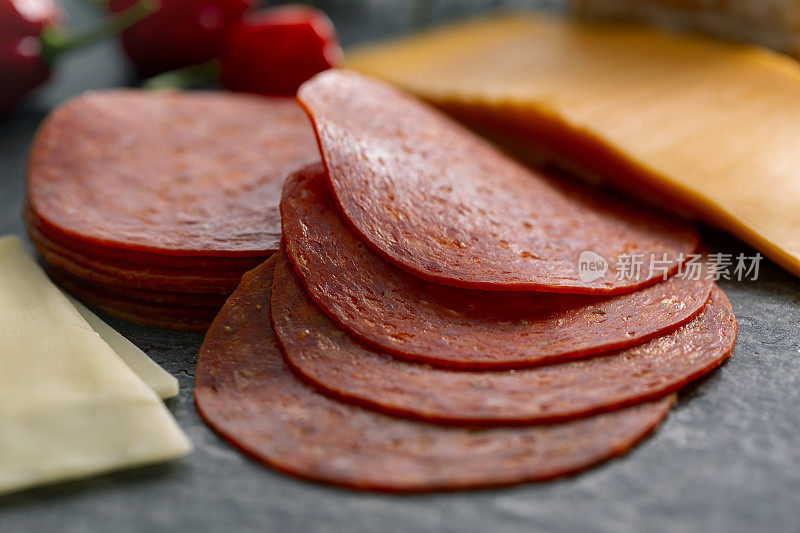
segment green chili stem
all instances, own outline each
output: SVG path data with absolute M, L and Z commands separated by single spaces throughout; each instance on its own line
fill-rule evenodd
M 140 0 L 126 10 L 109 16 L 96 26 L 75 33 L 69 32 L 57 27 L 47 27 L 39 37 L 42 51 L 42 56 L 48 64 L 52 64 L 61 54 L 83 47 L 116 35 L 160 9 L 160 0 Z

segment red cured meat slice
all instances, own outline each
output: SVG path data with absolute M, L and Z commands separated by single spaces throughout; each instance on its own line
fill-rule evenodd
M 46 263 L 45 267 L 52 277 L 58 279 L 60 284 L 68 290 L 73 286 L 77 286 L 77 290 L 85 289 L 96 293 L 105 295 L 110 298 L 125 302 L 163 305 L 168 306 L 177 311 L 184 307 L 212 309 L 217 312 L 226 301 L 226 296 L 219 294 L 192 293 L 156 291 L 97 284 L 89 282 L 82 278 L 76 277 L 50 263 Z
M 678 269 L 681 254 L 691 253 L 698 245 L 698 235 L 691 226 L 576 185 L 560 184 L 519 164 L 434 109 L 384 83 L 353 73 L 334 70 L 319 74 L 300 88 L 297 96 L 314 123 L 323 158 L 336 200 L 348 221 L 368 244 L 390 261 L 421 278 L 447 285 L 479 289 L 613 294 L 627 292 L 657 282 L 661 274 L 647 271 L 632 276 L 616 276 L 617 266 L 631 256 L 662 260 L 669 271 Z M 608 270 L 596 278 L 578 273 L 579 256 L 589 250 L 608 262 Z
M 30 153 L 27 180 L 29 206 L 48 231 L 104 249 L 114 249 L 117 255 L 149 253 L 160 255 L 266 256 L 276 250 L 280 239 L 278 204 L 281 184 L 288 173 L 320 158 L 307 118 L 293 100 L 211 92 L 161 92 L 125 90 L 86 93 L 55 109 L 38 131 Z
M 205 293 L 222 297 L 229 295 L 236 287 L 243 271 L 218 272 L 212 269 L 200 268 L 174 269 L 168 270 L 136 264 L 118 265 L 105 263 L 81 256 L 59 246 L 40 234 L 34 227 L 28 226 L 28 233 L 31 241 L 39 254 L 52 266 L 88 283 L 105 286 L 112 288 L 139 290 L 159 290 L 180 293 Z
M 419 418 L 441 423 L 507 425 L 521 423 L 561 421 L 594 414 L 662 397 L 714 369 L 729 356 L 735 339 L 735 321 L 729 302 L 718 288 L 703 313 L 691 322 L 671 333 L 626 350 L 582 360 L 515 371 L 470 371 L 441 369 L 401 361 L 385 353 L 370 349 L 349 336 L 322 313 L 306 294 L 287 260 L 278 254 L 272 300 L 275 333 L 290 366 L 308 381 L 332 395 L 392 414 Z
M 197 364 L 194 393 L 199 412 L 207 423 L 235 446 L 260 461 L 294 475 L 349 487 L 390 491 L 416 491 L 465 488 L 543 480 L 571 473 L 624 453 L 656 426 L 667 412 L 673 397 L 567 423 L 545 426 L 486 428 L 442 427 L 388 416 L 331 400 L 296 379 L 284 362 L 270 326 L 270 288 L 274 264 L 271 260 L 244 276 L 242 283 L 223 308 L 206 335 Z
M 239 257 L 200 255 L 181 255 L 163 254 L 156 252 L 134 252 L 129 250 L 109 248 L 66 236 L 62 232 L 49 230 L 29 207 L 26 207 L 24 215 L 29 232 L 35 232 L 48 242 L 75 255 L 110 265 L 136 265 L 169 270 L 193 268 L 209 269 L 213 271 L 223 271 L 236 270 L 241 274 L 253 268 L 259 264 L 272 253 L 256 256 L 243 256 Z
M 453 288 L 426 282 L 389 264 L 362 242 L 345 224 L 336 208 L 320 166 L 313 166 L 296 173 L 287 180 L 281 204 L 286 249 L 312 299 L 346 330 L 362 340 L 400 357 L 442 366 L 473 368 L 515 367 L 569 359 L 633 345 L 668 331 L 690 320 L 700 311 L 710 295 L 713 283 L 702 270 L 697 281 L 691 276 L 673 276 L 669 280 L 633 293 L 614 296 L 565 295 L 534 292 L 493 292 Z
M 152 327 L 182 332 L 199 333 L 204 333 L 209 328 L 210 320 L 203 318 L 179 317 L 164 315 L 154 311 L 141 314 L 117 308 L 104 308 L 88 300 L 84 302 L 90 306 L 95 308 L 106 314 L 143 326 Z
M 111 295 L 101 289 L 95 289 L 76 282 L 68 276 L 45 265 L 48 275 L 57 283 L 79 300 L 109 315 L 124 319 L 137 324 L 181 331 L 205 332 L 217 312 L 218 307 L 202 306 L 178 306 L 174 304 L 161 304 L 152 302 L 136 301 Z

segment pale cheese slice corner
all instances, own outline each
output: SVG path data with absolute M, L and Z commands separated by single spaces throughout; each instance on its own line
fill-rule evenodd
M 105 322 L 80 302 L 70 296 L 66 296 L 76 308 L 81 315 L 89 324 L 133 372 L 163 399 L 175 397 L 179 392 L 178 380 L 147 356 L 143 351 Z
M 191 444 L 155 393 L 122 361 L 81 316 L 73 305 L 49 279 L 28 253 L 17 237 L 0 237 L 0 494 L 52 482 L 58 482 L 176 458 L 190 452 Z

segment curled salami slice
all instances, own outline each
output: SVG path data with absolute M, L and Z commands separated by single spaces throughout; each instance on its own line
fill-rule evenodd
M 348 335 L 322 313 L 306 294 L 287 260 L 279 253 L 273 286 L 272 301 L 275 333 L 290 366 L 304 378 L 331 395 L 387 412 L 441 423 L 502 425 L 561 421 L 598 413 L 662 397 L 714 369 L 730 355 L 736 332 L 735 320 L 729 303 L 721 290 L 717 289 L 703 312 L 694 320 L 671 333 L 625 350 L 581 360 L 533 368 L 508 371 L 471 371 L 442 369 L 401 361 L 385 353 L 368 348 Z
M 690 225 L 575 185 L 559 183 L 520 165 L 445 116 L 391 86 L 353 73 L 333 70 L 320 74 L 302 86 L 297 96 L 314 123 L 324 161 L 336 200 L 348 221 L 368 244 L 390 261 L 415 275 L 441 284 L 479 289 L 613 294 L 629 291 L 657 282 L 662 274 L 646 269 L 632 275 L 617 276 L 618 269 L 640 257 L 657 260 L 671 273 L 679 267 L 681 255 L 691 253 L 698 244 L 698 235 Z M 585 273 L 578 270 L 582 253 L 587 266 Z
M 362 242 L 344 222 L 336 207 L 320 166 L 316 165 L 295 173 L 286 181 L 281 206 L 286 249 L 312 299 L 346 330 L 362 340 L 399 357 L 441 366 L 472 368 L 517 367 L 574 358 L 633 345 L 675 328 L 693 318 L 708 300 L 713 283 L 703 270 L 678 276 L 636 292 L 612 296 L 550 294 L 538 292 L 492 292 L 448 287 L 424 281 L 388 263 Z
M 270 326 L 270 288 L 274 264 L 271 260 L 246 275 L 210 327 L 198 357 L 194 393 L 199 412 L 207 423 L 235 446 L 263 463 L 298 476 L 355 488 L 391 491 L 414 491 L 467 488 L 548 479 L 581 470 L 627 451 L 658 424 L 667 412 L 673 397 L 563 424 L 496 428 L 445 427 L 397 418 L 334 401 L 299 381 L 286 366 Z
M 155 257 L 174 255 L 203 256 L 265 256 L 277 249 L 280 237 L 278 206 L 281 185 L 288 172 L 320 158 L 309 121 L 291 98 L 268 98 L 212 92 L 162 92 L 121 90 L 85 93 L 55 110 L 38 131 L 31 150 L 27 174 L 28 205 L 47 230 L 68 240 L 84 242 L 121 259 L 127 251 L 134 255 L 146 252 Z

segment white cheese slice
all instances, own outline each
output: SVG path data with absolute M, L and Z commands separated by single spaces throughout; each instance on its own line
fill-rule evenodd
M 137 377 L 89 325 L 56 286 L 52 284 L 16 237 L 0 237 L 0 494 L 50 482 L 62 481 L 175 458 L 190 452 L 191 444 L 155 393 Z
M 151 359 L 140 349 L 77 300 L 68 295 L 67 297 L 81 315 L 89 324 L 133 372 L 163 399 L 171 398 L 177 395 L 179 391 L 178 380 L 166 371 Z

